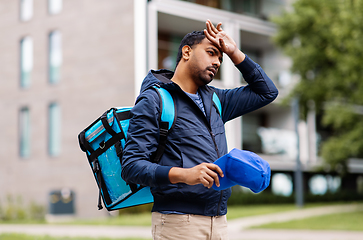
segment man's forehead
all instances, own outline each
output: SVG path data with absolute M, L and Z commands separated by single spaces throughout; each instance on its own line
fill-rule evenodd
M 204 38 L 201 43 L 201 45 L 202 45 L 206 48 L 210 48 L 214 50 L 215 52 L 216 50 L 216 53 L 222 56 L 223 56 L 221 49 L 213 44 L 209 39 L 205 38 Z

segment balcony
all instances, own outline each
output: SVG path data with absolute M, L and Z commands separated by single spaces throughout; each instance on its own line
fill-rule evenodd
M 284 0 L 180 0 L 184 1 L 202 5 L 223 10 L 240 14 L 248 15 L 254 17 L 259 18 L 263 20 L 269 20 L 272 16 L 276 15 L 280 15 L 283 9 L 287 7 L 290 1 Z

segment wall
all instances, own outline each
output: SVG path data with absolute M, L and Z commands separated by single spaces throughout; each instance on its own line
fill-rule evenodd
M 77 216 L 84 217 L 105 215 L 105 212 L 97 212 L 97 188 L 85 155 L 79 147 L 76 135 L 107 109 L 114 106 L 132 105 L 134 100 L 133 42 L 133 1 L 63 0 L 63 10 L 58 15 L 50 15 L 47 10 L 47 0 L 34 0 L 34 14 L 32 19 L 26 22 L 19 20 L 19 1 L 11 1 L 1 0 L 0 5 L 0 63 L 0 109 L 3 117 L 0 118 L 1 145 L 0 158 L 0 199 L 4 199 L 7 194 L 22 196 L 24 202 L 35 201 L 47 205 L 49 191 L 68 188 L 75 192 Z M 53 85 L 48 82 L 48 35 L 53 30 L 59 30 L 62 35 L 62 44 L 63 64 L 61 68 L 61 81 Z M 49 157 L 47 148 L 48 105 L 54 101 L 59 104 L 61 111 L 61 152 L 59 156 Z M 19 83 L 20 41 L 23 36 L 32 36 L 34 48 L 34 64 L 31 84 L 28 89 L 21 89 Z M 19 111 L 22 106 L 28 106 L 30 110 L 31 128 L 31 153 L 28 159 L 19 158 L 19 136 L 18 123 Z

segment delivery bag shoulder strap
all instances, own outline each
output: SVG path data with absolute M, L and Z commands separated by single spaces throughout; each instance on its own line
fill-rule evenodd
M 160 159 L 164 152 L 168 135 L 172 128 L 174 127 L 176 118 L 176 109 L 175 102 L 172 96 L 167 90 L 163 88 L 158 85 L 153 86 L 153 87 L 157 92 L 159 96 L 160 102 L 160 116 L 159 123 L 160 135 L 159 142 L 157 150 L 153 156 L 152 162 L 159 163 Z

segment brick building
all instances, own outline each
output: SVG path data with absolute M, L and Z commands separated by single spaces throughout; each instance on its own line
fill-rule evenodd
M 297 80 L 289 71 L 291 63 L 272 43 L 271 38 L 277 29 L 268 19 L 290 6 L 292 0 L 202 0 L 188 1 L 166 0 L 15 0 L 0 0 L 0 110 L 2 114 L 0 121 L 0 201 L 4 202 L 7 195 L 20 196 L 25 203 L 33 201 L 48 207 L 56 201 L 52 198 L 51 192 L 70 190 L 75 194 L 73 200 L 75 216 L 84 218 L 108 215 L 106 211 L 97 211 L 97 188 L 84 153 L 79 149 L 77 135 L 106 109 L 113 106 L 132 105 L 138 93 L 141 82 L 149 69 L 164 68 L 173 69 L 178 44 L 186 33 L 204 28 L 206 19 L 211 19 L 214 23 L 223 22 L 223 28 L 230 33 L 244 52 L 261 65 L 280 89 L 280 96 L 274 103 L 255 112 L 234 120 L 226 126 L 229 147 L 245 148 L 260 154 L 270 162 L 273 171 L 293 171 L 295 166 L 294 152 L 289 152 L 289 139 L 293 139 L 294 124 L 290 108 L 278 106 L 279 101 L 286 95 Z M 300 149 L 303 166 L 306 172 L 318 163 L 314 110 L 312 107 L 308 120 L 301 122 Z M 246 84 L 229 59 L 225 59 L 219 74 L 212 84 L 218 87 L 227 88 Z M 284 143 L 268 149 L 270 135 L 281 138 L 271 139 L 278 143 L 284 136 Z

